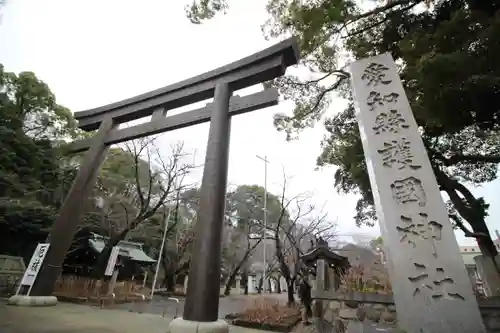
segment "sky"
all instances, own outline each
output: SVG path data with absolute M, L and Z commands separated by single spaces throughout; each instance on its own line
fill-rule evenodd
M 60 103 L 75 112 L 122 100 L 197 75 L 262 50 L 278 41 L 265 41 L 259 26 L 266 20 L 265 0 L 232 1 L 228 15 L 219 15 L 213 20 L 201 25 L 193 25 L 185 17 L 184 10 L 185 0 L 144 0 L 140 2 L 128 0 L 43 0 L 7 0 L 6 6 L 0 10 L 0 61 L 9 72 L 32 71 L 49 85 Z M 337 193 L 333 186 L 334 167 L 329 167 L 315 172 L 315 165 L 324 131 L 321 122 L 313 129 L 305 130 L 296 141 L 286 142 L 284 134 L 277 132 L 273 125 L 273 113 L 292 113 L 292 102 L 283 102 L 276 106 L 232 118 L 229 171 L 229 183 L 234 185 L 249 184 L 264 185 L 264 162 L 255 156 L 268 156 L 268 190 L 280 194 L 284 168 L 289 179 L 287 193 L 289 197 L 306 191 L 314 194 L 311 200 L 328 214 L 330 221 L 337 221 L 337 233 L 348 242 L 352 236 L 362 241 L 379 236 L 378 226 L 358 228 L 354 223 L 356 196 Z M 195 152 L 196 164 L 203 164 L 209 125 L 204 124 L 163 134 L 157 142 L 168 155 L 169 145 L 182 140 L 186 151 Z M 495 197 L 500 188 L 500 180 L 471 190 L 477 196 L 483 196 L 491 205 L 488 223 L 493 235 L 496 228 L 500 229 L 500 208 Z M 327 114 L 344 109 L 345 101 L 336 98 Z M 474 241 L 463 237 L 461 232 L 456 232 L 460 245 L 475 245 Z M 242 95 L 258 91 L 261 87 L 253 87 L 239 93 Z M 201 169 L 194 177 L 201 180 Z

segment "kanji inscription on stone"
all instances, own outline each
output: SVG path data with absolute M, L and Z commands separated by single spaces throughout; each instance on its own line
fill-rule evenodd
M 377 86 L 381 84 L 386 85 L 391 84 L 392 80 L 386 78 L 386 74 L 389 68 L 384 65 L 377 63 L 370 63 L 365 69 L 361 77 L 365 81 L 367 86 Z
M 426 195 L 421 181 L 415 177 L 411 176 L 403 179 L 394 181 L 390 186 L 392 191 L 393 197 L 398 204 L 417 203 L 422 207 L 426 205 Z
M 384 106 L 388 104 L 395 103 L 397 103 L 399 98 L 399 94 L 395 93 L 391 93 L 384 95 L 380 93 L 375 91 L 371 91 L 368 96 L 366 102 L 372 112 L 378 106 Z
M 382 161 L 384 166 L 389 167 L 395 166 L 399 169 L 403 169 L 407 167 L 407 166 L 414 170 L 421 168 L 421 166 L 414 163 L 414 156 L 411 150 L 411 144 L 409 140 L 403 137 L 395 140 L 388 141 L 383 143 L 384 147 L 377 152 L 381 155 Z
M 413 297 L 424 297 L 426 301 L 446 299 L 453 300 L 466 300 L 461 294 L 454 290 L 455 284 L 454 280 L 448 276 L 446 274 L 443 268 L 439 267 L 435 268 L 427 267 L 432 265 L 426 265 L 419 263 L 414 263 L 415 273 L 408 277 L 408 278 L 413 285 Z
M 463 265 L 463 261 L 440 191 L 418 124 L 413 114 L 403 83 L 398 74 L 400 68 L 388 53 L 353 62 L 350 67 L 356 118 L 359 125 L 359 131 L 378 219 L 387 254 L 387 267 L 393 288 L 393 295 L 398 314 L 398 327 L 407 332 L 415 333 L 454 332 L 486 333 L 476 299 L 471 290 L 470 279 Z
M 404 226 L 396 226 L 396 228 L 401 237 L 399 242 L 406 242 L 416 249 L 418 245 L 422 251 L 426 250 L 429 244 L 433 256 L 436 258 L 438 257 L 436 242 L 441 240 L 442 230 L 443 226 L 439 223 L 429 219 L 428 214 L 424 213 L 420 213 L 414 218 L 405 215 L 401 215 L 401 221 Z
M 375 134 L 386 133 L 391 133 L 396 134 L 400 132 L 400 130 L 409 128 L 409 125 L 406 124 L 406 121 L 402 115 L 396 110 L 389 110 L 389 112 L 382 112 L 376 116 L 375 121 L 375 125 L 373 128 Z

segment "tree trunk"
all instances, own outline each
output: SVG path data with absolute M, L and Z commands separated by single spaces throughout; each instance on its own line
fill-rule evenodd
M 229 297 L 232 286 L 236 279 L 237 271 L 233 270 L 230 274 L 226 282 L 225 286 L 224 295 Z
M 227 296 L 230 294 L 231 287 L 234 282 L 235 282 L 236 276 L 245 262 L 246 262 L 253 248 L 249 250 L 248 249 L 241 261 L 233 268 L 229 274 L 226 284 L 225 288 L 224 295 Z
M 244 271 L 243 269 L 242 276 L 244 291 L 244 295 L 248 295 L 248 273 L 246 269 Z
M 170 260 L 171 258 L 167 257 L 171 254 L 167 251 L 167 243 L 165 243 L 163 251 L 161 264 L 163 272 L 164 272 L 163 284 L 167 289 L 167 291 L 171 292 L 175 291 L 175 286 L 177 273 L 174 266 L 174 263 Z
M 257 291 L 259 295 L 260 294 L 262 293 L 263 282 L 263 279 L 262 277 L 259 279 Z
M 113 248 L 115 246 L 121 241 L 125 239 L 126 236 L 131 229 L 127 228 L 114 236 L 110 237 L 104 248 L 98 256 L 92 270 L 91 275 L 94 278 L 99 279 L 103 277 L 106 269 L 107 264 Z
M 498 254 L 498 252 L 492 239 L 490 235 L 490 237 L 477 237 L 476 240 L 481 253 L 487 256 L 494 257 Z M 489 235 L 489 231 L 484 219 L 481 219 L 481 221 L 477 221 L 473 227 L 473 231 L 477 233 L 485 233 Z
M 487 256 L 494 257 L 498 254 L 497 250 L 490 235 L 488 227 L 485 221 L 486 212 L 484 207 L 482 207 L 480 199 L 476 199 L 470 191 L 456 180 L 451 178 L 436 166 L 434 170 L 437 179 L 440 185 L 448 195 L 456 210 L 470 225 L 474 234 L 478 234 L 483 235 L 475 237 L 482 254 Z M 471 237 L 464 230 L 465 236 Z M 457 191 L 462 194 L 463 198 L 458 195 Z
M 294 282 L 292 281 L 287 281 L 287 301 L 289 306 L 293 305 L 295 303 L 294 292 Z
M 224 294 L 223 292 L 224 296 L 229 296 L 230 294 L 230 292 L 232 288 L 230 284 L 228 283 L 225 284 Z
M 176 275 L 175 274 L 167 273 L 167 270 L 164 270 L 165 275 L 163 280 L 163 284 L 168 292 L 174 292 L 175 290 Z

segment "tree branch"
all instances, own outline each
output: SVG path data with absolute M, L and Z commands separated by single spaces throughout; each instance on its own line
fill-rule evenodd
M 390 15 L 386 15 L 383 19 L 375 22 L 365 27 L 350 33 L 343 37 L 343 39 L 352 37 L 353 36 L 363 33 L 376 27 L 384 23 L 390 19 Z M 370 15 L 375 15 L 381 12 L 394 7 L 393 2 L 383 7 L 377 8 L 376 10 L 366 13 L 367 15 L 363 14 L 360 18 L 356 19 L 356 21 L 362 18 L 366 17 Z M 406 7 L 399 10 L 399 12 L 404 12 L 409 10 L 417 5 L 423 1 L 418 1 L 414 3 L 413 3 Z M 383 10 L 377 10 L 388 6 L 390 5 L 390 7 Z M 405 2 L 412 2 L 410 1 L 399 1 L 403 3 L 401 3 L 397 5 L 401 5 Z
M 455 154 L 448 158 L 443 157 L 441 160 L 448 166 L 451 166 L 460 162 L 475 162 L 496 163 L 500 163 L 500 155 L 491 155 L 487 156 L 483 155 L 471 155 Z
M 424 1 L 425 0 L 392 0 L 394 1 L 389 1 L 386 5 L 379 7 L 376 8 L 370 11 L 351 17 L 353 18 L 348 18 L 349 22 L 349 24 L 360 20 L 361 19 L 384 12 L 398 6 L 404 6 L 402 5 L 412 4 L 412 6 L 414 6 Z
M 463 223 L 460 218 L 455 214 L 449 214 L 449 217 L 453 220 L 457 227 L 459 227 L 463 232 L 465 237 L 476 238 L 483 237 L 487 237 L 489 236 L 483 233 L 476 233 L 469 230 Z

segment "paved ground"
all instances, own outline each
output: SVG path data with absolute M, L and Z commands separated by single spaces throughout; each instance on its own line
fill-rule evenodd
M 145 313 L 160 315 L 164 313 L 172 317 L 176 314 L 176 310 L 179 317 L 182 315 L 184 304 L 184 298 L 178 298 L 179 303 L 160 296 L 155 296 L 152 302 L 143 302 L 132 304 L 123 304 L 114 306 L 117 309 L 126 310 L 134 312 Z M 223 319 L 228 314 L 242 311 L 253 302 L 262 296 L 258 295 L 233 295 L 235 296 L 224 297 L 219 299 L 219 318 Z M 286 294 L 266 294 L 265 298 L 273 298 L 279 301 L 286 302 Z
M 363 323 L 357 322 L 352 322 L 345 328 L 347 333 L 401 333 L 401 330 L 398 330 L 390 325 L 369 323 L 367 322 Z M 305 326 L 301 323 L 300 323 L 294 327 L 291 333 L 318 333 L 318 331 L 314 325 Z M 332 331 L 332 326 L 325 326 L 325 333 L 334 333 L 338 331 Z
M 9 306 L 1 301 L 0 306 L 0 333 L 136 333 L 140 332 L 155 333 L 165 333 L 172 317 L 167 315 L 164 319 L 161 315 L 132 313 L 128 311 L 113 309 L 100 309 L 96 307 L 66 303 L 61 303 L 54 307 L 21 307 Z M 263 333 L 261 331 L 231 326 L 230 333 Z
M 163 310 L 162 303 L 167 301 L 158 297 L 149 308 L 149 313 L 130 312 L 124 305 L 119 309 L 102 309 L 98 307 L 68 303 L 61 303 L 53 307 L 19 307 L 6 305 L 4 301 L 0 301 L 0 333 L 136 333 L 140 332 L 155 333 L 166 333 L 170 322 L 173 318 L 173 310 L 168 310 L 164 318 L 161 314 Z M 237 312 L 244 308 L 247 304 L 255 301 L 259 296 L 234 296 L 221 299 L 220 308 L 220 318 L 228 313 Z M 360 324 L 349 326 L 348 333 L 373 333 L 394 332 L 391 327 L 377 324 Z M 265 333 L 269 331 L 254 330 L 230 325 L 230 333 Z M 304 327 L 300 324 L 294 328 L 293 333 L 316 333 L 313 326 Z M 281 300 L 283 296 L 275 295 L 277 299 Z M 145 310 L 147 305 L 142 304 Z
M 398 329 L 389 325 L 370 323 L 367 322 L 363 323 L 355 322 L 348 325 L 346 333 L 399 333 L 402 331 Z

